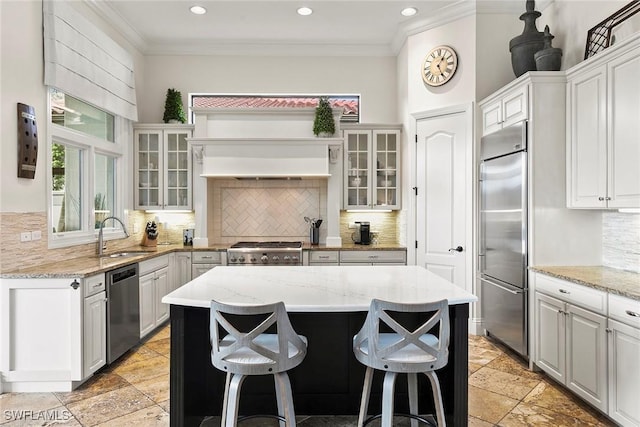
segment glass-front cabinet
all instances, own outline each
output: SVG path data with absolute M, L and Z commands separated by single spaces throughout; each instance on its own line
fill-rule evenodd
M 134 126 L 135 156 L 135 204 L 138 209 L 192 210 L 191 184 L 191 156 L 187 140 L 192 135 L 193 125 L 145 125 Z
M 344 209 L 367 209 L 372 210 L 395 209 L 400 209 L 400 175 L 399 171 L 400 157 L 400 126 L 373 128 L 369 125 L 348 125 L 343 126 L 345 143 L 344 156 Z

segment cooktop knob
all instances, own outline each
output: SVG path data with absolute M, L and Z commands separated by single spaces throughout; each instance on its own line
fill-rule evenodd
M 267 255 L 262 255 L 261 260 L 264 263 L 268 262 L 268 258 L 269 259 Z
M 285 261 L 289 261 L 290 260 L 290 256 L 286 255 L 283 257 L 284 262 Z
M 236 261 L 236 257 L 235 256 L 232 256 L 228 259 L 232 262 L 235 262 Z
M 251 256 L 250 261 L 251 262 L 253 263 L 257 261 L 255 257 L 253 256 Z
M 278 262 L 279 260 L 279 256 L 275 255 L 272 257 L 272 259 L 274 262 Z
M 293 255 L 291 259 L 293 260 L 291 261 L 297 262 L 299 259 L 299 257 L 295 255 Z
M 239 262 L 243 263 L 245 260 L 244 256 L 239 256 L 238 258 L 238 262 Z

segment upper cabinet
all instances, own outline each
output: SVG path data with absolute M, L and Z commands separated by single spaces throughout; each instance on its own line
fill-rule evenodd
M 344 144 L 344 209 L 364 209 L 373 210 L 400 209 L 400 147 L 401 125 L 384 126 L 364 125 L 343 125 Z
M 507 93 L 503 96 L 482 107 L 482 132 L 483 136 L 528 118 L 528 107 L 527 86 L 521 86 Z
M 192 136 L 193 126 L 178 124 L 147 124 L 134 126 L 135 158 L 135 204 L 138 209 L 192 210 L 191 168 L 191 155 L 187 139 Z
M 567 72 L 568 119 L 567 136 L 567 206 L 571 208 L 640 208 L 640 142 L 640 78 L 640 35 L 610 48 Z

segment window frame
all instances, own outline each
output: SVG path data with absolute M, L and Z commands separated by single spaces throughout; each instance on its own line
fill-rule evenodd
M 129 121 L 114 114 L 114 142 L 103 139 L 53 123 L 52 119 L 51 86 L 47 91 L 47 155 L 46 159 L 47 211 L 48 248 L 58 248 L 95 243 L 98 237 L 98 231 L 95 227 L 94 200 L 95 194 L 95 155 L 99 154 L 114 157 L 116 173 L 115 192 L 115 207 L 112 215 L 117 217 L 127 224 L 127 214 L 126 205 L 128 198 L 125 192 L 125 183 L 129 174 L 126 170 L 129 163 L 127 150 L 124 143 L 128 138 L 127 125 Z M 80 172 L 81 176 L 81 229 L 61 233 L 53 231 L 53 176 L 51 168 L 53 154 L 52 150 L 53 144 L 60 144 L 77 148 L 82 150 L 82 155 Z M 126 237 L 122 229 L 115 221 L 103 229 L 104 241 Z M 92 106 L 84 100 L 79 100 Z

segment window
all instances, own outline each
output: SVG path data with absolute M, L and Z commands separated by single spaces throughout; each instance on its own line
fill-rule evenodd
M 232 95 L 210 94 L 190 94 L 190 108 L 259 108 L 263 109 L 268 108 L 315 108 L 318 104 L 319 95 Z M 340 119 L 340 123 L 359 123 L 360 101 L 360 95 L 322 95 L 328 97 L 332 108 L 343 108 L 343 113 Z M 193 115 L 191 115 L 191 122 L 193 122 Z
M 51 165 L 50 186 L 50 247 L 59 247 L 92 242 L 96 239 L 97 230 L 104 219 L 110 216 L 115 216 L 124 220 L 124 196 L 120 190 L 126 178 L 123 167 L 126 163 L 124 145 L 118 141 L 117 125 L 122 119 L 54 89 L 50 89 L 50 132 L 51 137 L 50 152 Z M 110 222 L 104 227 L 105 239 L 124 236 L 117 222 Z M 126 132 L 121 138 L 126 137 Z

